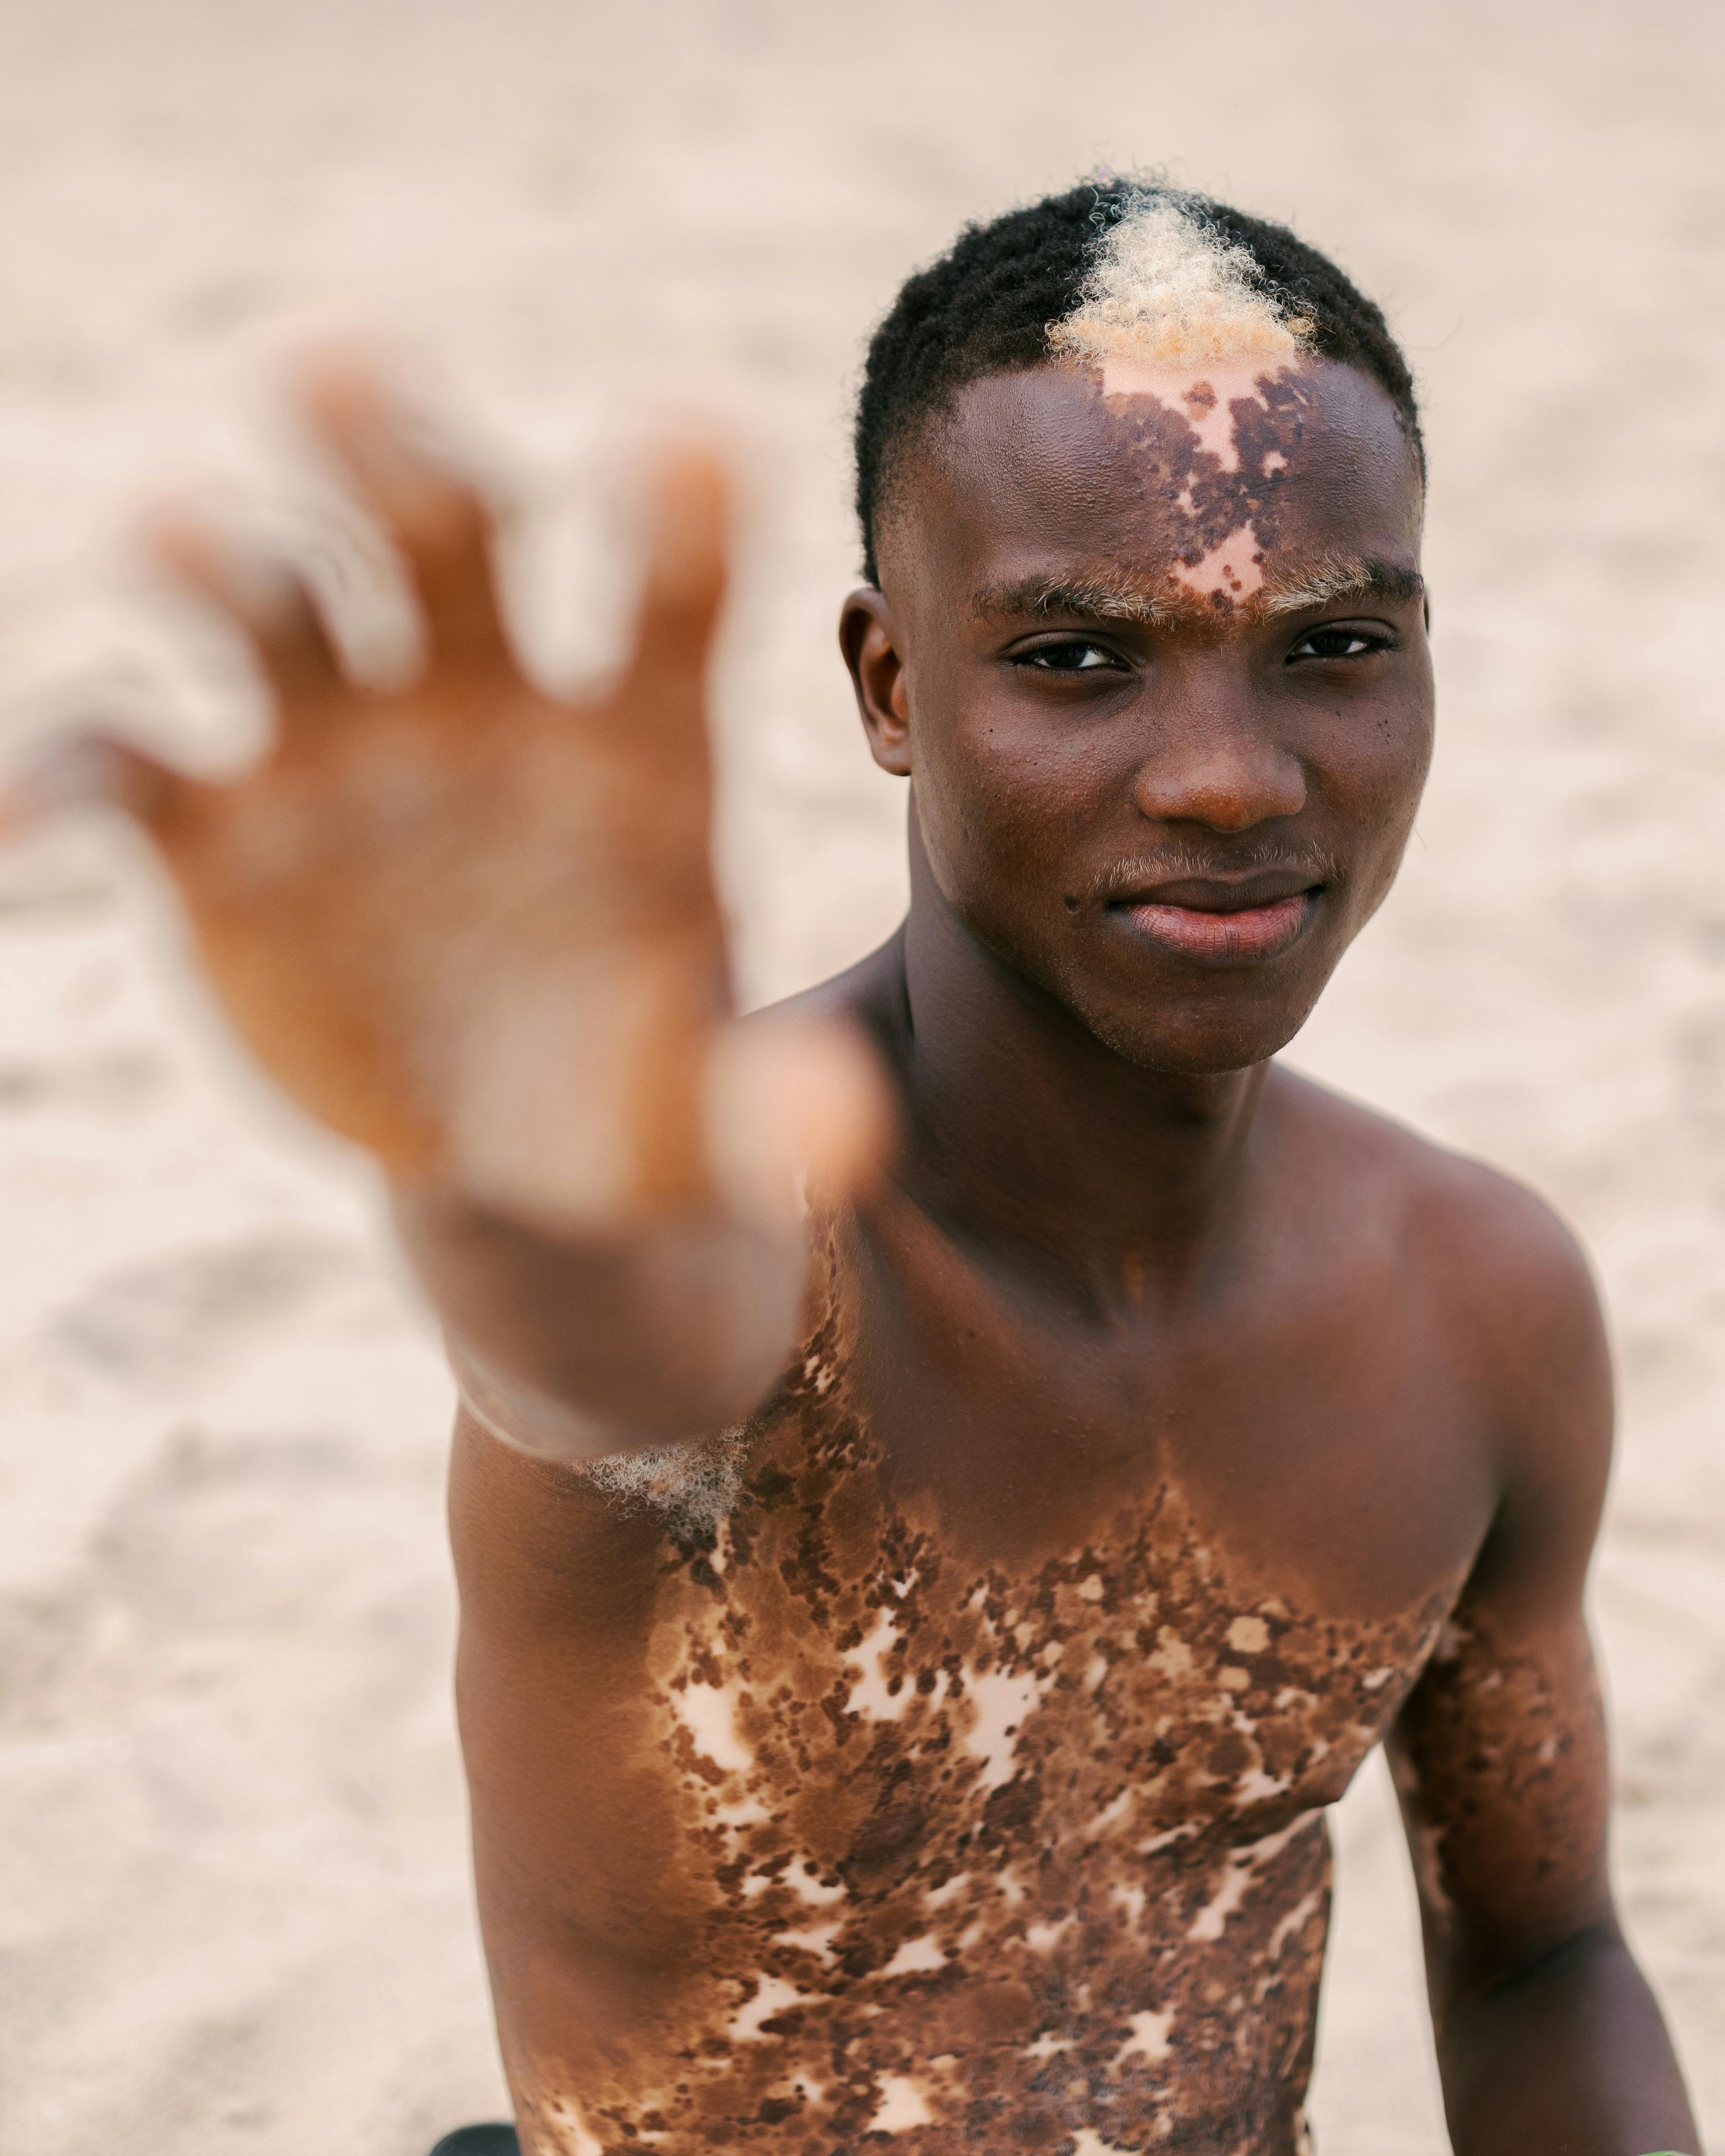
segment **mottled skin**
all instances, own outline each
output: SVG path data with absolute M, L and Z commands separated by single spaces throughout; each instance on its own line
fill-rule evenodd
M 1322 1815 L 1391 1722 L 1435 1642 L 1488 1509 L 1482 1460 L 1468 1460 L 1469 1506 L 1409 1519 L 1338 1593 L 1334 1561 L 1291 1551 L 1275 1522 L 1230 1494 L 1246 1455 L 1214 1335 L 1154 1367 L 1101 1326 L 1075 1369 L 1061 1332 L 973 1268 L 909 1202 L 886 1199 L 829 1230 L 827 1294 L 787 1385 L 751 1427 L 740 1494 L 717 1523 L 671 1530 L 646 1506 L 623 1513 L 570 1471 L 516 1455 L 469 1423 L 453 1486 L 465 1609 L 460 1691 L 487 1928 L 511 2062 L 536 2147 L 618 2147 L 657 2133 L 666 2145 L 829 2150 L 896 2121 L 919 2147 L 1118 2147 L 1280 2151 L 1296 2146 L 1327 1913 L 1329 1846 Z M 1337 1382 L 1276 1417 L 1278 1440 L 1297 1449 L 1342 1419 L 1301 1509 L 1396 1508 L 1431 1481 L 1373 1469 L 1378 1426 L 1345 1403 L 1351 1327 L 1383 1294 L 1381 1279 L 1353 1281 L 1343 1322 L 1289 1312 L 1315 1348 L 1324 1333 Z M 1412 1446 L 1445 1445 L 1466 1388 L 1441 1386 L 1403 1434 Z M 942 1441 L 957 1421 L 986 1434 L 988 1460 Z M 564 1642 L 589 1642 L 573 1682 Z
M 1380 1739 L 1392 1748 L 1421 1887 L 1435 2021 L 1454 2143 L 1466 2156 L 1630 2156 L 1697 2143 L 1659 2012 L 1616 1928 L 1606 1870 L 1606 1748 L 1580 1599 L 1609 1460 L 1609 1371 L 1584 1264 L 1538 1200 L 1273 1064 L 1394 876 L 1429 760 L 1432 698 L 1418 572 L 1420 478 L 1387 399 L 1345 367 L 1148 373 L 1047 367 L 973 383 L 900 455 L 875 588 L 847 602 L 841 635 L 875 760 L 912 781 L 911 913 L 890 945 L 762 1030 L 751 1086 L 702 1105 L 702 1072 L 735 1045 L 709 872 L 700 677 L 721 588 L 711 477 L 696 463 L 672 473 L 635 657 L 608 699 L 565 708 L 521 680 L 490 602 L 485 516 L 471 494 L 405 449 L 362 388 L 324 385 L 320 424 L 406 563 L 430 632 L 424 671 L 397 691 L 352 689 L 303 593 L 263 608 L 184 537 L 178 564 L 245 626 L 277 691 L 280 743 L 233 786 L 203 787 L 109 746 L 37 779 L 42 801 L 95 778 L 150 826 L 236 1021 L 291 1091 L 391 1171 L 403 1233 L 468 1378 L 451 1491 L 463 1610 L 459 1688 L 481 1908 L 504 2051 L 532 2156 L 656 2150 L 1291 2153 L 1299 2148 L 1328 1903 L 1327 1805 Z M 592 962 L 557 991 L 599 1047 L 524 1080 L 516 1114 L 474 1142 L 458 1073 L 506 1038 L 484 1097 L 531 1055 L 533 1002 L 501 996 L 568 947 Z M 781 1125 L 815 1172 L 807 1231 L 770 1201 Z M 871 1070 L 885 1075 L 899 1138 L 886 1150 Z

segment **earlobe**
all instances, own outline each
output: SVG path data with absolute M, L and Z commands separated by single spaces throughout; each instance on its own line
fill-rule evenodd
M 853 682 L 859 710 L 874 759 L 880 767 L 896 776 L 911 776 L 911 762 L 907 682 L 899 632 L 885 596 L 874 587 L 864 587 L 849 594 L 841 613 L 839 642 Z

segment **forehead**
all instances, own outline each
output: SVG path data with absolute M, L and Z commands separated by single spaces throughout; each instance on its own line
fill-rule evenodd
M 1000 583 L 1123 576 L 1224 611 L 1263 587 L 1298 581 L 1320 562 L 1367 557 L 1417 565 L 1423 494 L 1414 454 L 1387 395 L 1358 370 L 1332 361 L 1287 364 L 1199 363 L 1170 368 L 1054 365 L 971 382 L 909 453 L 896 484 L 884 563 L 888 578 L 933 577 L 944 602 Z

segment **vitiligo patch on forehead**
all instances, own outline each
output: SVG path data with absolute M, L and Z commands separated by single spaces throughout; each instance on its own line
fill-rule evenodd
M 1263 286 L 1248 252 L 1211 228 L 1174 197 L 1145 192 L 1108 230 L 1076 310 L 1050 328 L 1050 346 L 1055 355 L 1098 364 L 1124 360 L 1158 366 L 1248 357 L 1292 358 L 1309 350 L 1310 321 L 1291 314 Z

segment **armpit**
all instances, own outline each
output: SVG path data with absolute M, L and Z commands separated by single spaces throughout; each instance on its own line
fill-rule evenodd
M 530 1389 L 510 1384 L 483 1366 L 452 1337 L 445 1342 L 464 1408 L 485 1430 L 516 1450 L 556 1460 L 578 1472 L 625 1510 L 644 1506 L 662 1514 L 673 1534 L 683 1539 L 711 1533 L 735 1507 L 741 1491 L 747 1445 L 742 1425 L 698 1439 L 661 1445 L 618 1445 L 620 1432 Z

